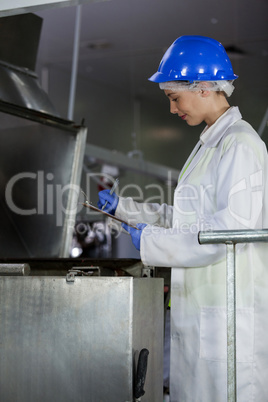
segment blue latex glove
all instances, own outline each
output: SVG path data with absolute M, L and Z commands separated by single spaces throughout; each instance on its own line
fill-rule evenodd
M 131 235 L 132 241 L 136 249 L 140 251 L 140 240 L 142 232 L 142 231 L 146 225 L 147 224 L 142 223 L 138 223 L 136 226 L 138 229 L 131 227 L 124 223 L 121 223 L 122 227 Z
M 110 194 L 110 190 L 106 189 L 99 192 L 99 200 L 97 204 L 99 209 L 102 209 L 103 205 L 105 205 L 106 201 L 109 201 L 104 209 L 104 211 L 109 213 L 112 215 L 114 215 L 119 201 L 119 198 L 116 193 Z

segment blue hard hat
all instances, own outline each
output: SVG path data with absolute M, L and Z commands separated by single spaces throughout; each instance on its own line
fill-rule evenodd
M 191 35 L 189 36 L 182 36 L 175 40 L 165 53 L 161 61 L 157 72 L 150 77 L 149 80 L 158 83 L 170 81 L 187 81 L 191 82 L 196 81 L 206 81 L 233 80 L 239 77 L 234 74 L 230 60 L 222 44 L 214 39 L 202 36 Z

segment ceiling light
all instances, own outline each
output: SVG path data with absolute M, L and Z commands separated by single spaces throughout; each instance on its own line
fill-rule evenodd
M 217 24 L 218 23 L 218 19 L 214 17 L 212 18 L 210 19 L 212 20 L 210 20 L 212 24 Z
M 87 44 L 87 48 L 94 50 L 100 50 L 107 49 L 113 46 L 112 45 L 112 44 L 105 39 L 98 39 L 100 40 L 95 40 L 90 42 Z

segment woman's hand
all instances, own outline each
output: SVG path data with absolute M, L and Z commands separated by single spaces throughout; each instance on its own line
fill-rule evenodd
M 122 227 L 131 235 L 132 241 L 136 249 L 140 251 L 140 242 L 142 231 L 146 225 L 147 224 L 142 223 L 138 223 L 136 226 L 138 229 L 131 227 L 124 223 L 121 223 Z

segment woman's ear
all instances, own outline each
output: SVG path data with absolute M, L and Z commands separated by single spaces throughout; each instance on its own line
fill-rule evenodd
M 211 93 L 211 91 L 203 89 L 201 89 L 200 92 L 201 92 L 201 96 L 204 97 L 208 97 Z
M 200 86 L 203 89 L 200 89 L 201 95 L 203 97 L 208 97 L 210 95 L 211 91 L 209 91 L 210 86 L 211 86 L 209 82 L 202 82 L 201 81 Z M 208 90 L 206 89 L 207 87 L 208 89 Z

